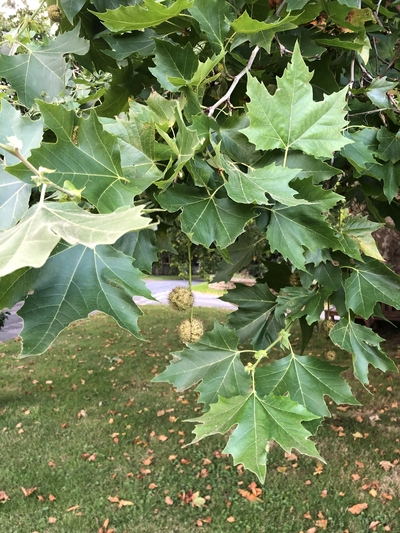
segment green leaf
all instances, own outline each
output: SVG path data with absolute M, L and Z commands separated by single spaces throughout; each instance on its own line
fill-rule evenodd
M 224 48 L 224 40 L 230 28 L 229 22 L 233 19 L 229 3 L 224 0 L 194 0 L 193 6 L 189 8 L 189 12 L 199 25 L 202 32 L 204 32 L 213 52 L 217 54 Z
M 273 37 L 275 31 L 284 31 L 296 28 L 297 27 L 293 22 L 299 17 L 295 16 L 287 15 L 282 19 L 273 17 L 269 17 L 266 22 L 253 19 L 251 19 L 246 11 L 231 24 L 233 29 L 238 33 L 242 33 L 250 35 L 259 33 L 260 32 L 271 32 Z
M 340 245 L 332 229 L 321 214 L 321 210 L 319 206 L 311 205 L 289 207 L 278 204 L 271 211 L 271 220 L 267 229 L 267 237 L 270 243 L 271 251 L 277 250 L 282 254 L 285 259 L 289 259 L 295 267 L 301 270 L 305 270 L 304 247 L 314 252 L 322 248 L 328 248 L 339 249 Z
M 97 207 L 99 211 L 104 213 L 111 212 L 118 208 L 132 204 L 133 195 L 137 193 L 137 188 L 134 180 L 130 181 L 123 176 L 122 172 L 118 140 L 104 130 L 94 112 L 86 119 L 77 117 L 74 111 L 69 111 L 60 106 L 39 102 L 39 106 L 45 123 L 57 136 L 57 142 L 43 143 L 40 148 L 33 150 L 29 162 L 38 169 L 40 166 L 55 170 L 51 175 L 51 181 L 63 188 L 65 181 L 70 181 L 78 190 L 84 189 L 83 196 Z M 32 172 L 21 164 L 6 169 L 20 179 L 30 183 Z
M 255 216 L 250 207 L 237 204 L 227 198 L 221 198 L 205 195 L 204 191 L 185 185 L 175 185 L 156 197 L 161 206 L 171 212 L 182 210 L 181 221 L 182 231 L 190 236 L 193 243 L 209 247 L 213 241 L 222 248 L 226 248 L 230 244 L 244 231 L 244 225 Z
M 178 362 L 172 362 L 163 373 L 153 379 L 153 382 L 169 382 L 180 391 L 186 390 L 193 385 L 200 382 L 195 390 L 200 393 L 199 402 L 204 403 L 206 407 L 217 401 L 219 395 L 223 395 L 228 397 L 246 394 L 251 384 L 251 380 L 249 374 L 245 372 L 244 367 L 240 359 L 240 353 L 237 348 L 238 338 L 235 332 L 226 326 L 222 326 L 215 321 L 213 330 L 206 333 L 200 341 L 179 352 L 172 354 L 178 358 Z
M 106 27 L 115 32 L 125 32 L 135 30 L 140 30 L 158 25 L 180 14 L 180 12 L 193 6 L 193 0 L 176 0 L 173 4 L 168 7 L 154 0 L 144 0 L 141 5 L 137 4 L 130 6 L 120 6 L 119 8 L 112 10 L 107 9 L 105 13 L 98 13 L 92 10 L 92 13 L 100 19 Z
M 231 263 L 223 262 L 218 265 L 218 269 L 216 273 L 213 277 L 213 282 L 225 281 L 229 281 L 235 273 L 239 272 L 243 267 L 247 266 L 254 257 L 254 252 L 258 241 L 251 242 L 247 233 L 240 235 L 236 242 L 225 249 L 229 256 Z
M 60 3 L 62 7 L 62 9 L 68 19 L 68 20 L 72 25 L 74 17 L 79 13 L 85 4 L 87 0 L 60 0 Z
M 311 434 L 303 427 L 302 422 L 316 419 L 318 417 L 310 413 L 302 406 L 294 402 L 287 397 L 280 397 L 272 395 L 261 397 L 252 391 L 249 395 L 232 397 L 227 399 L 220 397 L 218 403 L 211 405 L 210 410 L 201 417 L 190 421 L 199 423 L 194 430 L 195 436 L 193 444 L 208 436 L 227 433 L 232 427 L 236 426 L 229 438 L 228 443 L 223 452 L 233 455 L 234 464 L 242 463 L 245 468 L 250 470 L 256 474 L 259 480 L 263 483 L 266 475 L 266 462 L 271 438 L 289 453 L 294 447 L 301 453 L 322 459 L 318 453 L 313 442 L 307 439 Z
M 386 128 L 381 127 L 378 131 L 377 138 L 379 142 L 379 145 L 377 153 L 378 158 L 384 161 L 390 161 L 394 164 L 400 160 L 400 131 L 396 133 L 392 133 Z
M 79 243 L 92 248 L 99 244 L 112 244 L 122 235 L 129 231 L 138 230 L 149 225 L 150 219 L 142 217 L 142 207 L 136 207 L 104 215 L 92 214 L 80 208 L 74 203 L 59 203 L 45 202 L 36 204 L 29 209 L 17 225 L 0 234 L 0 248 L 2 252 L 0 258 L 0 277 L 26 266 L 37 268 L 43 265 L 53 249 L 61 239 L 73 245 Z
M 31 192 L 31 186 L 24 183 L 8 174 L 4 169 L 3 165 L 0 163 L 0 211 L 1 215 L 0 220 L 0 232 L 14 226 L 24 214 L 27 210 Z
M 44 45 L 31 44 L 30 46 L 25 46 L 27 53 L 9 56 L 0 54 L 0 74 L 7 79 L 18 93 L 19 102 L 29 108 L 34 104 L 35 98 L 40 98 L 45 94 L 52 100 L 64 91 L 67 72 L 67 66 L 63 56 L 69 53 L 84 55 L 89 51 L 89 42 L 79 37 L 80 25 L 77 25 L 72 31 L 59 35 L 52 41 Z
M 301 169 L 296 176 L 300 179 L 303 179 L 312 176 L 314 184 L 317 184 L 329 179 L 333 176 L 340 174 L 341 171 L 322 161 L 308 155 L 294 151 L 289 153 L 286 162 L 286 167 L 293 169 Z M 268 164 L 274 162 L 278 166 L 283 166 L 284 154 L 279 151 L 266 153 L 262 160 L 256 163 L 257 167 L 262 164 Z
M 150 274 L 152 273 L 152 266 L 154 262 L 158 261 L 158 252 L 160 251 L 156 243 L 156 235 L 154 229 L 143 229 L 138 232 L 131 232 L 127 233 L 118 239 L 113 246 L 116 249 L 124 253 L 125 255 L 132 256 L 134 260 L 134 266 L 143 272 L 144 271 Z
M 368 383 L 368 365 L 371 364 L 375 367 L 383 371 L 397 371 L 397 368 L 393 361 L 386 356 L 380 347 L 380 342 L 384 340 L 370 329 L 366 327 L 343 318 L 340 320 L 330 332 L 330 337 L 334 343 L 342 349 L 351 353 L 353 358 L 354 374 L 359 381 L 363 384 Z
M 360 405 L 353 395 L 350 388 L 341 375 L 345 369 L 320 360 L 313 356 L 300 356 L 292 354 L 284 358 L 257 368 L 255 374 L 256 392 L 261 396 L 272 394 L 279 396 L 289 393 L 291 399 L 302 405 L 309 411 L 320 417 L 331 417 L 330 412 L 323 397 L 328 396 L 338 404 Z
M 339 150 L 351 141 L 347 140 L 340 132 L 347 123 L 344 118 L 345 112 L 347 88 L 327 96 L 322 102 L 313 102 L 311 82 L 312 76 L 302 58 L 298 44 L 296 43 L 291 63 L 286 69 L 282 77 L 277 80 L 278 88 L 274 95 L 270 94 L 263 84 L 249 75 L 247 93 L 251 100 L 248 106 L 248 113 L 250 120 L 250 126 L 242 131 L 258 149 L 269 150 L 277 148 L 285 150 L 299 150 L 319 158 L 330 158 L 335 150 Z
M 345 291 L 347 308 L 353 310 L 355 314 L 368 318 L 372 315 L 377 302 L 385 303 L 394 307 L 400 310 L 400 276 L 391 271 L 386 265 L 374 259 L 366 259 L 365 263 L 355 266 L 351 266 L 352 273 L 345 283 Z
M 19 112 L 9 103 L 4 99 L 0 101 L 1 106 L 0 115 L 0 143 L 6 145 L 10 144 L 9 138 L 13 137 L 22 143 L 22 147 L 18 150 L 25 158 L 29 157 L 31 150 L 39 146 L 41 142 L 43 133 L 43 119 L 31 120 L 28 114 L 24 116 Z M 12 165 L 20 162 L 17 158 L 8 152 L 0 148 L 0 153 L 4 158 L 5 165 Z
M 341 270 L 339 266 L 335 266 L 331 261 L 326 263 L 321 263 L 316 266 L 308 265 L 307 264 L 307 268 L 313 278 L 317 280 L 319 284 L 330 291 L 334 291 L 338 290 L 342 283 L 342 274 Z
M 149 69 L 157 79 L 163 88 L 172 92 L 176 92 L 180 86 L 189 84 L 199 65 L 198 59 L 190 43 L 183 48 L 176 44 L 166 41 L 155 39 L 156 51 L 154 59 L 155 67 Z M 178 79 L 176 83 L 171 83 L 171 78 Z
M 157 33 L 151 29 L 146 29 L 146 30 L 120 35 L 103 35 L 102 37 L 107 43 L 110 46 L 111 50 L 103 49 L 102 53 L 107 55 L 119 61 L 121 61 L 136 53 L 141 56 L 146 57 L 154 53 L 155 45 L 153 37 L 157 37 Z
M 230 327 L 236 331 L 242 343 L 252 339 L 255 349 L 260 349 L 264 348 L 274 340 L 269 331 L 269 323 L 272 319 L 272 313 L 276 306 L 276 298 L 272 293 L 268 285 L 264 283 L 257 283 L 250 287 L 241 284 L 237 284 L 236 288 L 227 292 L 220 300 L 226 301 L 238 306 L 238 309 L 229 315 L 228 323 Z
M 277 298 L 276 317 L 278 318 L 286 316 L 289 319 L 293 321 L 305 315 L 306 320 L 309 325 L 319 320 L 320 316 L 324 309 L 324 304 L 331 291 L 328 289 L 317 291 L 319 290 L 309 290 L 304 287 L 286 287 L 281 290 Z
M 384 261 L 378 249 L 372 233 L 384 225 L 380 224 L 371 221 L 359 214 L 354 217 L 347 219 L 342 227 L 338 236 L 343 250 L 346 254 L 361 261 L 362 259 L 360 251 L 364 254 L 380 261 Z
M 383 164 L 376 164 L 369 166 L 365 173 L 366 174 L 375 178 L 383 181 L 383 191 L 390 204 L 398 194 L 399 189 L 400 185 L 400 162 L 394 164 L 390 161 Z
M 149 187 L 154 182 L 162 178 L 162 172 L 157 168 L 156 161 L 158 158 L 156 153 L 162 145 L 155 141 L 156 129 L 155 122 L 149 108 L 136 102 L 131 102 L 128 113 L 121 116 L 103 125 L 105 130 L 118 138 L 121 157 L 122 172 L 125 177 L 130 179 L 130 188 L 135 196 L 139 194 Z
M 218 132 L 221 140 L 221 151 L 231 159 L 235 161 L 251 165 L 256 163 L 262 156 L 261 152 L 255 150 L 255 148 L 253 144 L 249 142 L 247 138 L 240 130 L 248 126 L 249 122 L 248 116 L 246 114 L 240 115 L 236 112 L 225 119 Z
M 75 320 L 87 317 L 89 313 L 96 310 L 106 313 L 115 319 L 121 327 L 140 337 L 137 319 L 142 313 L 133 301 L 133 296 L 142 296 L 153 299 L 141 278 L 143 273 L 132 266 L 132 259 L 117 251 L 112 246 L 98 246 L 93 250 L 80 245 L 68 248 L 61 245 L 41 269 L 39 276 L 34 285 L 34 293 L 28 296 L 19 314 L 24 319 L 24 327 L 21 334 L 23 341 L 22 356 L 38 355 L 46 351 L 61 331 Z
M 237 165 L 227 159 L 221 157 L 221 161 L 223 168 L 228 175 L 228 180 L 225 187 L 231 199 L 239 203 L 250 203 L 267 204 L 271 203 L 266 194 L 270 195 L 275 200 L 286 205 L 296 205 L 309 203 L 304 199 L 293 198 L 298 192 L 288 185 L 297 175 L 301 169 L 292 169 L 285 167 L 275 166 L 275 164 L 269 165 L 265 167 L 250 170 L 246 173 L 240 170 Z

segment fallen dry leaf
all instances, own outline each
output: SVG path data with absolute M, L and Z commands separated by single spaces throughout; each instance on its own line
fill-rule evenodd
M 49 517 L 48 519 L 48 523 L 51 524 L 52 524 L 56 523 L 57 519 L 54 517 Z
M 308 511 L 302 516 L 307 519 L 312 519 L 312 517 L 309 511 Z
M 316 526 L 322 529 L 326 529 L 326 528 L 328 524 L 328 520 L 326 519 L 322 519 L 320 520 L 316 520 L 316 523 L 315 521 Z
M 148 487 L 148 488 L 152 490 L 153 489 L 157 488 L 158 486 L 158 485 L 154 483 L 150 483 Z
M 167 440 L 168 440 L 168 436 L 163 435 L 159 435 L 157 438 L 159 441 L 164 442 Z
M 228 522 L 231 523 L 235 522 L 235 518 L 233 516 L 229 516 L 227 519 Z
M 309 528 L 306 533 L 316 533 L 317 529 L 316 527 L 311 527 L 313 528 Z
M 51 501 L 55 501 L 56 499 L 56 497 L 52 494 L 50 494 L 48 498 L 50 502 Z
M 0 501 L 5 501 L 10 500 L 10 499 L 6 493 L 5 491 L 0 491 Z
M 377 495 L 378 494 L 376 490 L 375 489 L 371 489 L 369 492 L 370 495 L 375 498 Z
M 117 496 L 114 497 L 110 496 L 106 499 L 112 503 L 118 503 L 119 501 L 119 497 Z
M 392 500 L 393 498 L 393 496 L 384 492 L 383 494 L 382 492 L 382 497 L 387 500 Z
M 80 506 L 78 505 L 74 505 L 76 506 L 73 506 L 67 509 L 67 512 L 71 512 L 76 510 L 80 508 Z
M 21 487 L 21 489 L 25 497 L 27 497 L 31 495 L 31 494 L 37 490 L 37 487 L 33 487 L 33 488 L 26 489 L 23 487 Z
M 382 461 L 379 463 L 382 468 L 386 471 L 389 471 L 392 467 L 393 469 L 395 465 L 389 461 Z
M 87 417 L 87 411 L 86 413 L 85 409 L 81 409 L 78 413 L 77 415 L 78 419 Z
M 168 496 L 166 496 L 165 499 L 165 503 L 168 505 L 173 505 L 173 500 Z
M 366 503 L 358 503 L 360 504 L 356 504 L 349 508 L 348 507 L 348 511 L 352 514 L 357 515 L 367 508 L 368 508 L 368 504 Z
M 369 529 L 373 529 L 375 532 L 377 525 L 379 525 L 380 521 L 372 521 L 369 525 Z
M 129 501 L 121 499 L 119 502 L 118 507 L 121 508 L 127 506 L 131 506 L 135 504 L 131 501 Z

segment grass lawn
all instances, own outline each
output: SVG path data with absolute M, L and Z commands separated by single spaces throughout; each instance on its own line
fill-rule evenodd
M 152 377 L 166 367 L 170 351 L 182 349 L 175 330 L 181 316 L 162 306 L 148 306 L 140 323 L 145 341 L 136 339 L 104 315 L 99 314 L 73 325 L 59 337 L 50 351 L 38 358 L 17 359 L 18 343 L 14 341 L 0 346 L 0 533 L 120 533 L 191 532 L 318 533 L 323 531 L 338 533 L 400 532 L 400 391 L 399 376 L 371 371 L 371 385 L 367 392 L 350 377 L 350 383 L 363 407 L 332 406 L 333 417 L 324 423 L 315 439 L 327 465 L 297 454 L 286 456 L 278 446 L 272 446 L 269 455 L 267 481 L 260 487 L 255 476 L 233 465 L 231 458 L 220 454 L 226 440 L 223 436 L 209 439 L 197 446 L 181 448 L 191 440 L 192 425 L 183 421 L 199 414 L 194 392 L 177 393 L 167 384 L 150 384 Z M 222 310 L 195 309 L 209 327 L 214 317 L 222 321 L 227 317 Z M 327 342 L 322 332 L 307 351 L 322 355 Z M 249 501 L 237 491 L 257 487 L 262 490 L 258 495 L 259 501 Z M 400 350 L 395 342 L 388 350 L 396 362 L 400 364 Z M 189 504 L 191 491 L 200 493 L 199 507 Z M 348 509 L 357 504 L 368 504 L 359 514 L 352 514 Z M 337 363 L 346 364 L 345 356 L 338 352 Z

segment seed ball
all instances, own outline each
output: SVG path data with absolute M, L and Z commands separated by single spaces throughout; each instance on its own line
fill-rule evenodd
M 294 273 L 292 273 L 289 278 L 289 282 L 291 286 L 301 286 L 301 282 L 299 274 L 296 272 Z
M 178 311 L 182 311 L 190 309 L 193 305 L 194 301 L 194 297 L 192 292 L 189 288 L 185 287 L 177 286 L 170 292 L 168 297 L 169 305 L 174 309 Z
M 63 15 L 62 11 L 61 10 L 58 6 L 53 4 L 48 7 L 47 12 L 49 19 L 53 22 L 57 23 L 61 22 Z
M 332 330 L 335 325 L 335 323 L 331 320 L 325 320 L 322 324 L 322 328 L 328 335 L 331 330 Z
M 188 319 L 184 319 L 181 323 L 178 328 L 178 333 L 181 341 L 186 344 L 189 343 L 195 343 L 200 340 L 204 333 L 204 329 L 203 322 L 198 319 L 194 319 L 191 321 Z
M 334 361 L 336 358 L 336 352 L 333 350 L 328 350 L 325 354 L 327 361 Z

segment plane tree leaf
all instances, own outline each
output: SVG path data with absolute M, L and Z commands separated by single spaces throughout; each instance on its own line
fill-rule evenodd
M 238 309 L 229 315 L 228 323 L 237 333 L 241 342 L 253 339 L 253 346 L 257 349 L 265 348 L 273 339 L 269 330 L 270 323 L 273 318 L 272 313 L 276 306 L 276 298 L 272 293 L 269 287 L 266 283 L 257 283 L 250 287 L 238 283 L 235 289 L 228 291 L 220 300 L 226 301 L 238 306 Z
M 344 286 L 346 299 L 347 308 L 352 310 L 356 314 L 368 319 L 373 314 L 375 306 L 379 302 L 387 304 L 400 310 L 400 276 L 391 271 L 389 267 L 382 263 L 374 259 L 367 259 L 366 262 L 351 267 L 352 272 L 350 276 L 345 282 Z
M 235 396 L 227 398 L 220 397 L 217 403 L 211 405 L 210 410 L 199 418 L 190 421 L 199 423 L 194 430 L 195 436 L 193 443 L 198 442 L 205 437 L 217 434 L 225 434 L 235 426 L 229 437 L 228 443 L 223 451 L 232 454 L 235 464 L 242 463 L 244 467 L 254 472 L 262 483 L 265 481 L 267 456 L 271 439 L 278 443 L 286 452 L 290 452 L 293 448 L 304 454 L 321 459 L 313 442 L 309 440 L 310 433 L 303 426 L 301 422 L 315 420 L 318 416 L 310 413 L 301 405 L 284 396 L 274 396 L 273 394 L 263 397 L 253 391 L 246 396 Z
M 215 321 L 213 330 L 205 334 L 200 341 L 179 352 L 172 354 L 179 360 L 171 363 L 163 373 L 153 379 L 153 382 L 169 382 L 180 391 L 185 390 L 195 384 L 200 382 L 196 389 L 200 394 L 199 401 L 208 406 L 218 400 L 218 396 L 222 395 L 228 397 L 241 395 L 247 393 L 251 384 L 251 380 L 249 374 L 245 372 L 244 367 L 240 359 L 240 352 L 237 347 L 238 339 L 236 332 L 226 326 L 221 325 Z
M 377 134 L 377 138 L 379 142 L 379 145 L 377 153 L 378 158 L 384 161 L 390 161 L 394 164 L 400 160 L 400 132 L 393 133 L 386 128 L 380 128 Z
M 224 39 L 230 28 L 230 22 L 233 18 L 230 6 L 225 0 L 194 0 L 193 6 L 189 8 L 189 12 L 194 18 L 199 25 L 202 32 L 206 34 L 209 43 L 213 52 L 218 54 L 224 46 Z
M 99 18 L 103 22 L 106 27 L 115 32 L 124 32 L 157 26 L 166 21 L 178 15 L 184 10 L 193 6 L 193 0 L 177 0 L 173 3 L 169 7 L 155 0 L 144 0 L 142 4 L 137 4 L 130 6 L 121 6 L 116 9 L 111 10 L 107 9 L 106 12 L 100 13 L 94 11 L 93 14 Z
M 152 274 L 152 264 L 158 261 L 158 254 L 160 249 L 157 245 L 157 239 L 154 229 L 147 229 L 145 228 L 140 231 L 130 232 L 125 234 L 114 243 L 113 247 L 123 252 L 125 255 L 132 256 L 134 260 L 134 266 L 140 270 Z
M 234 201 L 245 204 L 255 202 L 261 204 L 266 204 L 271 203 L 266 194 L 270 195 L 273 199 L 286 205 L 296 205 L 308 203 L 307 200 L 295 198 L 297 191 L 289 186 L 289 183 L 296 177 L 300 170 L 277 166 L 274 164 L 261 168 L 253 169 L 245 173 L 232 162 L 227 159 L 221 158 L 221 162 L 228 175 L 228 181 L 225 185 L 228 194 Z
M 314 205 L 303 205 L 291 207 L 277 203 L 271 210 L 271 220 L 267 229 L 267 237 L 269 240 L 272 251 L 277 250 L 282 254 L 285 259 L 289 259 L 295 267 L 301 270 L 305 270 L 305 260 L 304 255 L 305 247 L 315 253 L 318 249 L 328 248 L 339 249 L 340 244 L 333 230 L 321 213 L 321 207 Z
M 291 399 L 302 405 L 309 411 L 321 417 L 327 417 L 331 416 L 326 404 L 325 396 L 329 396 L 337 404 L 349 404 L 358 405 L 359 403 L 354 397 L 349 386 L 341 375 L 345 369 L 320 360 L 313 356 L 302 356 L 291 354 L 283 358 L 257 368 L 255 374 L 256 392 L 261 396 L 272 394 L 279 396 L 289 393 Z
M 100 245 L 93 249 L 80 245 L 70 247 L 60 244 L 42 268 L 33 285 L 33 294 L 29 295 L 19 313 L 25 322 L 21 334 L 23 341 L 22 357 L 41 354 L 48 348 L 63 329 L 76 320 L 87 317 L 92 311 L 101 311 L 113 317 L 121 327 L 140 337 L 137 320 L 142 313 L 133 301 L 134 295 L 153 299 L 141 278 L 143 274 L 132 266 L 132 259 L 108 245 Z
M 213 277 L 213 282 L 229 281 L 235 273 L 239 272 L 242 268 L 248 265 L 254 256 L 255 249 L 257 245 L 257 241 L 250 241 L 247 232 L 238 237 L 237 241 L 228 247 L 224 252 L 228 254 L 230 262 L 224 261 L 219 264 L 217 272 Z
M 380 261 L 384 261 L 378 249 L 372 233 L 384 225 L 377 223 L 371 221 L 359 214 L 354 217 L 346 219 L 340 231 L 338 237 L 341 243 L 342 250 L 348 255 L 361 261 L 362 259 L 360 251 L 364 254 Z
M 9 228 L 15 225 L 28 209 L 28 205 L 31 192 L 31 186 L 13 177 L 4 170 L 4 166 L 0 163 L 0 211 L 1 215 L 0 220 L 0 232 Z
M 189 43 L 183 48 L 176 44 L 166 41 L 155 39 L 156 51 L 154 59 L 155 67 L 150 69 L 161 85 L 165 89 L 174 92 L 178 90 L 179 86 L 189 84 L 197 69 L 199 64 L 198 58 L 194 52 L 192 47 Z M 181 80 L 176 83 L 171 83 L 170 78 Z
M 19 100 L 22 104 L 29 108 L 34 104 L 34 100 L 45 94 L 51 99 L 63 92 L 66 85 L 67 65 L 63 56 L 69 53 L 84 55 L 89 51 L 89 42 L 79 36 L 80 26 L 78 25 L 71 31 L 59 35 L 53 40 L 41 45 L 37 44 L 24 45 L 26 49 L 26 54 L 10 55 L 0 54 L 0 72 L 13 87 L 17 91 Z
M 397 368 L 393 361 L 387 357 L 380 347 L 380 343 L 384 340 L 375 333 L 369 328 L 346 319 L 347 318 L 341 318 L 331 331 L 330 336 L 331 340 L 342 349 L 351 353 L 353 361 L 354 374 L 359 381 L 363 384 L 368 383 L 368 368 L 369 364 L 383 371 L 397 371 Z
M 255 216 L 250 207 L 237 204 L 228 198 L 217 198 L 211 195 L 206 197 L 203 190 L 185 185 L 175 185 L 174 187 L 170 187 L 164 192 L 158 195 L 157 199 L 161 206 L 172 213 L 182 209 L 181 220 L 182 231 L 191 236 L 192 242 L 208 247 L 214 242 L 223 249 L 233 242 L 244 230 L 244 225 Z
M 65 181 L 69 181 L 78 189 L 84 189 L 82 195 L 97 207 L 100 212 L 105 213 L 111 212 L 120 207 L 132 205 L 133 196 L 138 193 L 135 180 L 130 180 L 123 176 L 119 146 L 117 138 L 104 130 L 94 112 L 90 114 L 89 118 L 78 118 L 75 112 L 53 104 L 48 104 L 41 101 L 39 105 L 45 123 L 54 133 L 57 137 L 57 142 L 43 142 L 39 148 L 33 150 L 29 162 L 37 168 L 42 167 L 53 170 L 50 177 L 52 182 L 62 187 Z M 32 172 L 22 164 L 6 168 L 8 172 L 30 184 Z
M 351 141 L 345 138 L 341 132 L 343 127 L 348 123 L 344 120 L 347 88 L 327 96 L 321 102 L 314 102 L 310 82 L 312 76 L 302 58 L 298 44 L 296 44 L 291 61 L 281 78 L 277 80 L 278 87 L 274 95 L 271 95 L 263 84 L 253 77 L 249 76 L 247 93 L 251 100 L 248 106 L 248 113 L 250 120 L 250 125 L 242 131 L 258 149 L 269 150 L 279 148 L 285 151 L 292 150 L 300 150 L 307 154 L 322 158 L 330 158 L 335 150 L 339 150 Z
M 305 315 L 306 320 L 309 325 L 319 320 L 320 316 L 324 309 L 324 303 L 331 292 L 329 289 L 311 290 L 304 287 L 284 287 L 280 292 L 277 298 L 276 316 L 279 318 L 285 316 L 293 321 Z
M 41 202 L 31 207 L 16 226 L 0 233 L 0 248 L 2 252 L 0 258 L 0 277 L 26 266 L 38 268 L 44 264 L 53 249 L 61 239 L 73 245 L 79 243 L 93 248 L 98 244 L 112 244 L 122 235 L 128 232 L 147 227 L 151 220 L 142 216 L 142 208 L 136 207 L 107 214 L 92 214 L 80 208 L 74 203 L 65 203 Z

